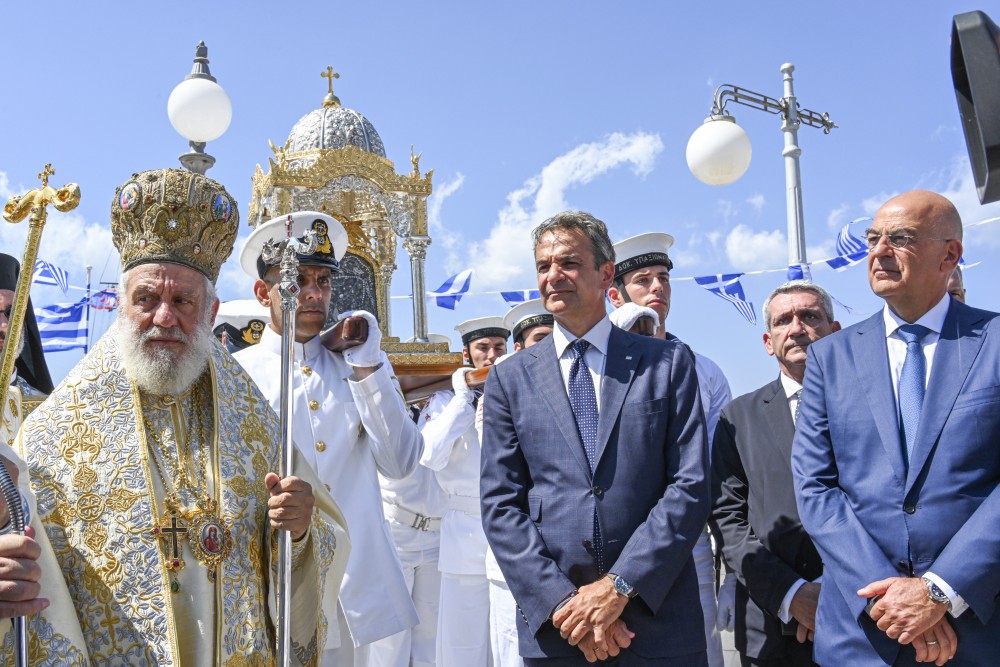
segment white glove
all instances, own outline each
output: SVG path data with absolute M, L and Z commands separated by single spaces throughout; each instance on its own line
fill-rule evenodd
M 475 369 L 468 367 L 461 367 L 454 372 L 452 376 L 452 386 L 457 398 L 470 405 L 474 402 L 474 393 L 473 389 L 469 387 L 466 381 L 466 374 Z
M 366 341 L 358 346 L 344 351 L 343 355 L 346 362 L 351 366 L 365 368 L 375 368 L 381 363 L 381 332 L 376 318 L 370 312 L 359 310 L 341 313 L 341 318 L 354 316 L 364 318 L 368 324 L 368 336 Z
M 632 302 L 627 302 L 613 311 L 608 317 L 614 325 L 626 331 L 630 330 L 640 318 L 647 318 L 652 320 L 654 332 L 659 327 L 659 321 L 657 313 L 651 308 L 640 306 Z
M 735 612 L 736 602 L 735 598 L 736 586 L 736 575 L 730 572 L 725 578 L 718 592 L 718 606 L 716 622 L 716 628 L 720 631 L 733 631 L 735 624 Z

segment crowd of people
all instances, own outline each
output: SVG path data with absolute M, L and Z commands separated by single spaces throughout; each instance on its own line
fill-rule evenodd
M 603 221 L 577 210 L 558 214 L 536 226 L 532 239 L 540 299 L 457 326 L 464 362 L 447 387 L 416 402 L 405 399 L 370 312 L 341 313 L 366 320 L 369 334 L 362 344 L 335 352 L 323 343 L 332 285 L 349 240 L 340 222 L 324 213 L 301 212 L 259 225 L 239 257 L 264 316 L 218 327 L 226 344 L 215 343 L 216 277 L 233 249 L 239 218 L 235 202 L 218 182 L 183 170 L 139 172 L 117 190 L 110 221 L 123 268 L 118 322 L 54 390 L 26 320 L 24 351 L 4 409 L 0 454 L 16 478 L 30 526 L 14 535 L 6 501 L 0 508 L 0 617 L 28 616 L 30 664 L 266 665 L 274 662 L 276 624 L 288 622 L 294 664 L 342 667 L 556 667 L 582 664 L 724 667 L 721 631 L 733 631 L 740 663 L 763 667 L 997 664 L 1000 590 L 1000 341 L 989 337 L 995 313 L 967 306 L 961 280 L 962 224 L 954 205 L 938 194 L 918 190 L 889 199 L 866 231 L 869 283 L 886 306 L 866 320 L 842 330 L 828 293 L 818 284 L 796 280 L 777 287 L 763 304 L 763 352 L 774 357 L 779 371 L 757 390 L 733 399 L 722 368 L 668 332 L 672 236 L 654 231 L 613 244 Z M 290 219 L 292 234 L 316 233 L 316 252 L 300 255 L 290 418 L 297 456 L 291 475 L 279 476 L 283 321 L 280 268 L 264 242 L 286 236 Z M 292 541 L 290 619 L 282 619 L 275 600 L 278 530 Z M 8 257 L 0 271 L 0 333 L 5 341 L 17 263 Z M 37 389 L 50 395 L 26 417 L 19 398 Z M 0 649 L 9 665 L 15 640 L 9 631 Z

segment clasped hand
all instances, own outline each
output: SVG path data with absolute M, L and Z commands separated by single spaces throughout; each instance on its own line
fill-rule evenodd
M 629 646 L 634 635 L 619 618 L 628 601 L 625 596 L 618 594 L 609 578 L 603 577 L 597 581 L 580 588 L 575 596 L 553 615 L 553 623 L 565 640 L 581 649 L 589 663 L 618 655 L 621 649 Z
M 310 526 L 314 503 L 314 498 L 311 485 L 297 477 L 291 476 L 281 479 L 276 473 L 270 472 L 265 477 L 264 481 L 270 496 L 268 500 L 268 515 L 271 527 L 277 530 L 285 530 L 290 532 L 294 541 L 299 541 L 304 537 Z
M 903 645 L 912 644 L 916 652 L 916 661 L 921 662 L 932 662 L 940 666 L 952 659 L 957 649 L 957 637 L 946 617 L 947 606 L 933 601 L 929 598 L 926 587 L 920 578 L 895 577 L 871 583 L 858 591 L 859 596 L 869 598 L 879 595 L 884 596 L 871 608 L 870 615 L 880 630 Z

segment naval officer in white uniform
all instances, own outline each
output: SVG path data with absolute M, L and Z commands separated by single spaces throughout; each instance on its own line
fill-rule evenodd
M 608 298 L 616 308 L 630 302 L 653 309 L 659 317 L 659 327 L 654 335 L 660 338 L 678 340 L 666 330 L 666 319 L 670 308 L 671 290 L 669 273 L 673 265 L 667 253 L 674 241 L 671 235 L 663 233 L 645 233 L 614 244 L 616 261 L 613 286 L 608 290 Z M 693 550 L 704 617 L 709 667 L 724 667 L 721 639 L 717 625 L 718 606 L 715 593 L 714 558 L 707 526 Z M 713 434 L 722 409 L 732 400 L 730 387 L 722 371 L 714 361 L 694 351 L 701 400 L 709 434 Z
M 347 248 L 347 233 L 336 219 L 318 212 L 293 213 L 292 235 L 299 236 L 311 229 L 319 234 L 316 254 L 299 257 L 299 303 L 296 320 L 292 432 L 297 446 L 335 497 L 347 520 L 353 548 L 339 597 L 342 612 L 340 628 L 329 627 L 333 648 L 324 652 L 321 664 L 332 667 L 367 667 L 370 643 L 413 627 L 418 620 L 384 516 L 377 473 L 393 478 L 402 478 L 414 471 L 422 449 L 422 437 L 407 412 L 387 356 L 380 349 L 381 334 L 375 317 L 363 311 L 343 314 L 364 317 L 369 323 L 368 341 L 341 354 L 329 351 L 320 342 L 319 334 L 326 321 L 330 303 L 331 278 Z M 271 321 L 258 344 L 235 354 L 276 411 L 280 410 L 281 325 L 278 266 L 264 261 L 260 253 L 266 239 L 285 239 L 287 215 L 260 225 L 246 241 L 240 259 L 243 270 L 256 279 L 254 293 L 260 303 L 270 309 Z
M 489 590 L 485 563 L 487 544 L 480 513 L 480 437 L 474 424 L 481 391 L 468 388 L 465 375 L 469 371 L 490 366 L 506 352 L 506 343 L 509 333 L 500 317 L 486 317 L 463 322 L 456 327 L 462 338 L 464 360 L 471 365 L 458 369 L 452 376 L 453 390 L 435 392 L 419 418 L 425 444 L 421 464 L 434 471 L 440 485 L 447 495 L 447 509 L 442 519 L 439 567 L 442 575 L 437 638 L 437 667 L 487 667 L 490 660 L 489 624 Z

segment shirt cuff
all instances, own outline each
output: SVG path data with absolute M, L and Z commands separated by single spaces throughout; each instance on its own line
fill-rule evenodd
M 795 595 L 798 591 L 807 581 L 801 577 L 789 588 L 784 597 L 777 613 L 779 619 L 786 624 L 790 623 L 793 619 L 790 612 L 790 606 Z
M 958 617 L 967 610 L 969 606 L 959 594 L 941 578 L 933 573 L 929 571 L 922 575 L 936 585 L 949 599 L 951 603 L 951 608 L 948 613 L 954 618 Z

